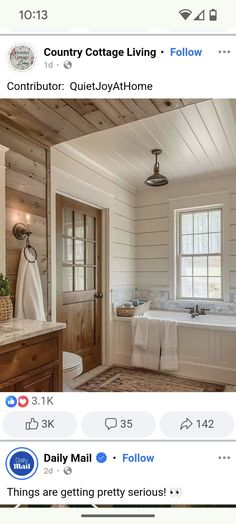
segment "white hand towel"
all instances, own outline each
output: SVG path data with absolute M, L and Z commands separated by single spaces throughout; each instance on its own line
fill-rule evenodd
M 177 370 L 178 368 L 177 340 L 177 325 L 176 321 L 168 320 L 161 320 L 161 355 L 160 370 Z
M 154 350 L 159 354 L 160 354 L 161 340 L 161 322 L 159 319 L 151 318 L 153 319 L 149 319 L 148 328 L 148 350 Z
M 132 340 L 132 365 L 136 367 L 154 370 L 159 370 L 160 366 L 160 345 L 161 325 L 160 320 L 156 319 L 149 319 L 146 317 L 133 317 L 132 322 L 132 331 L 133 335 Z M 136 342 L 136 345 L 133 344 Z
M 31 263 L 27 261 L 24 255 L 24 248 L 21 253 L 20 261 L 18 270 L 16 290 L 15 311 L 15 317 L 19 319 L 46 320 L 43 303 L 43 297 L 41 281 L 37 261 Z
M 134 348 L 138 348 L 143 350 L 147 350 L 148 340 L 148 320 L 150 320 L 146 317 L 137 317 L 133 316 L 131 321 L 132 335 L 132 347 Z

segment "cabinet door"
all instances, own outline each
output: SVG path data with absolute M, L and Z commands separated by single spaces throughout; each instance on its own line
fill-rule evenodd
M 6 383 L 12 380 L 17 381 L 17 377 L 27 374 L 30 376 L 45 366 L 53 367 L 53 363 L 59 360 L 60 354 L 59 344 L 57 335 L 51 336 L 47 336 L 37 337 L 14 344 L 10 344 L 4 348 L 10 350 L 0 354 L 0 383 Z
M 17 383 L 15 387 L 16 391 L 29 392 L 46 392 L 57 391 L 58 385 L 57 375 L 58 371 L 57 366 L 41 372 L 40 372 L 25 379 Z

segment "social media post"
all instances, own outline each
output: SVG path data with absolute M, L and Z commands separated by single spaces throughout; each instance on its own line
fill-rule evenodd
M 233 475 L 234 467 L 232 460 L 235 445 L 231 443 L 223 444 L 215 443 L 162 443 L 121 443 L 76 443 L 38 442 L 30 443 L 25 441 L 23 447 L 14 441 L 14 448 L 8 444 L 2 443 L 2 455 L 5 459 L 2 463 L 2 471 L 6 466 L 2 477 L 1 504 L 70 504 L 74 505 L 93 504 L 159 505 L 192 503 L 197 504 L 231 504 L 234 500 L 234 487 L 230 479 Z M 207 472 L 199 483 L 203 468 Z M 189 466 L 193 469 L 194 474 L 189 476 Z M 218 478 L 219 473 L 221 477 L 220 484 Z
M 2 394 L 3 420 L 1 426 L 1 465 L 2 471 L 1 504 L 6 505 L 126 505 L 131 506 L 201 504 L 234 504 L 234 486 L 232 482 L 234 463 L 234 393 L 227 394 L 228 410 L 223 409 L 225 402 L 223 396 L 218 394 L 140 394 L 136 396 L 129 394 L 107 394 L 91 395 L 80 393 L 81 406 L 78 410 L 77 397 L 72 393 L 65 394 L 43 395 Z M 179 405 L 185 405 L 185 411 L 179 411 Z M 141 410 L 137 412 L 137 400 Z
M 220 97 L 224 96 L 235 97 L 233 69 L 235 49 L 235 38 L 231 36 L 221 36 L 217 35 L 197 37 L 193 35 L 183 36 L 179 35 L 173 36 L 160 35 L 143 37 L 136 35 L 129 36 L 115 35 L 99 36 L 93 35 L 85 36 L 27 35 L 25 37 L 1 35 L 1 46 L 0 57 L 2 70 L 1 83 L 1 97 L 6 98 L 57 98 L 89 98 L 93 97 L 124 98 L 134 97 L 143 98 L 193 97 L 198 98 Z M 205 79 L 204 83 L 198 81 L 200 77 Z M 223 80 L 227 76 L 227 85 Z
M 235 344 L 236 204 L 235 166 L 236 100 L 231 98 L 213 99 L 176 98 L 156 99 L 15 99 L 0 99 L 1 156 L 2 160 L 1 176 L 1 301 L 4 307 L 0 329 L 0 379 L 2 391 L 101 392 L 217 392 L 222 394 L 235 390 L 236 382 Z
M 236 229 L 235 143 L 236 129 L 236 108 L 234 82 L 235 36 L 219 34 L 125 34 L 38 34 L 30 27 L 50 27 L 51 11 L 25 10 L 23 5 L 17 16 L 28 31 L 1 35 L 0 124 L 0 207 L 1 246 L 0 259 L 0 389 L 3 400 L 1 467 L 4 472 L 0 503 L 24 511 L 69 511 L 75 505 L 80 518 L 113 518 L 110 509 L 124 519 L 160 519 L 157 508 L 168 511 L 167 505 L 233 505 L 234 413 L 231 407 L 236 385 L 235 349 Z M 218 5 L 174 9 L 183 30 L 219 30 L 222 17 Z M 55 398 L 63 391 L 60 407 Z

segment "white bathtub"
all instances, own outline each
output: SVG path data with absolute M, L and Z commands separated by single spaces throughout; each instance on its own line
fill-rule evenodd
M 165 319 L 175 320 L 179 326 L 188 326 L 190 325 L 194 327 L 208 328 L 221 329 L 232 331 L 236 331 L 236 316 L 226 315 L 216 315 L 212 314 L 200 315 L 194 318 L 187 312 L 170 311 L 162 310 L 150 310 L 143 315 L 150 318 Z
M 158 310 L 150 310 L 144 315 L 152 318 L 169 319 L 176 320 L 178 327 L 178 346 L 179 368 L 175 375 L 227 384 L 236 385 L 236 316 L 219 315 L 207 314 L 203 316 L 192 318 L 188 312 L 182 312 Z M 118 317 L 113 321 L 113 355 L 112 362 L 120 365 L 127 366 L 131 365 L 132 348 L 131 333 L 131 320 L 126 318 Z

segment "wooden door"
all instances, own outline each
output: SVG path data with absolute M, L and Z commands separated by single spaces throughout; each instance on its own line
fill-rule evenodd
M 57 195 L 57 320 L 66 322 L 67 328 L 63 334 L 63 349 L 77 354 L 82 357 L 84 371 L 87 371 L 101 364 L 101 267 L 100 261 L 101 243 L 101 211 L 97 209 Z

